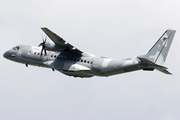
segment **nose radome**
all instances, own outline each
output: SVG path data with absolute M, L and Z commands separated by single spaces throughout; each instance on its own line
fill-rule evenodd
M 8 51 L 4 53 L 3 56 L 8 59 L 16 56 L 16 54 L 14 53 L 10 53 L 12 52 Z
M 9 52 L 8 51 L 4 53 L 3 55 L 6 59 L 9 55 Z

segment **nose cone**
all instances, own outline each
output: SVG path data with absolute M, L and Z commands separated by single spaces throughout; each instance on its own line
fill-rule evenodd
M 8 59 L 12 58 L 16 56 L 16 54 L 9 51 L 8 51 L 4 53 L 3 56 Z
M 6 58 L 10 57 L 10 55 L 8 51 L 6 52 L 2 55 Z

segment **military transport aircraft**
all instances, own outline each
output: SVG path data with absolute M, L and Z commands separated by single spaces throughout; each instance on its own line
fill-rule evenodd
M 147 54 L 120 60 L 119 59 L 115 59 L 103 57 L 99 57 L 82 51 L 76 48 L 54 33 L 47 28 L 41 28 L 53 42 L 46 42 L 47 36 L 39 46 L 42 46 L 42 48 L 33 46 L 25 45 L 20 45 L 16 46 L 4 53 L 4 57 L 15 62 L 19 62 L 25 64 L 27 68 L 29 64 L 37 66 L 50 68 L 54 71 L 55 70 L 59 71 L 67 75 L 77 77 L 82 77 L 105 76 L 107 77 L 113 75 L 129 72 L 142 69 L 143 70 L 152 71 L 155 69 L 167 74 L 171 74 L 166 67 L 162 66 L 165 61 L 170 47 L 174 36 L 176 31 L 174 30 L 166 30 L 165 32 L 154 45 Z

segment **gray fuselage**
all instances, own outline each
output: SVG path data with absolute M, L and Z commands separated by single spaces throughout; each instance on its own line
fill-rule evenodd
M 109 76 L 113 75 L 132 71 L 142 69 L 139 67 L 140 65 L 138 58 L 132 58 L 121 60 L 102 57 L 97 57 L 97 56 L 86 53 L 82 53 L 82 55 L 76 56 L 78 55 L 67 54 L 69 53 L 65 51 L 61 52 L 47 51 L 47 55 L 40 55 L 41 49 L 40 47 L 37 47 L 25 45 L 20 45 L 15 47 L 4 53 L 4 57 L 13 61 L 22 63 L 28 65 L 32 65 L 50 68 L 57 70 L 67 75 L 73 76 L 76 77 L 82 77 L 103 76 Z

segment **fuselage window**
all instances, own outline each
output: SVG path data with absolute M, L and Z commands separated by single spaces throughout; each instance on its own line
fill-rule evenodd
M 71 58 L 71 62 L 73 59 L 74 58 Z
M 38 56 L 40 53 L 37 53 Z
M 36 52 L 33 53 L 36 55 Z
M 93 64 L 92 60 L 91 63 L 92 64 Z
M 86 63 L 86 60 L 83 62 Z
M 80 61 L 83 62 L 83 60 Z
M 76 61 L 76 59 L 73 60 Z
M 50 56 L 53 57 L 53 55 Z
M 86 63 L 91 63 L 89 61 Z
M 56 58 L 56 55 L 53 57 Z

